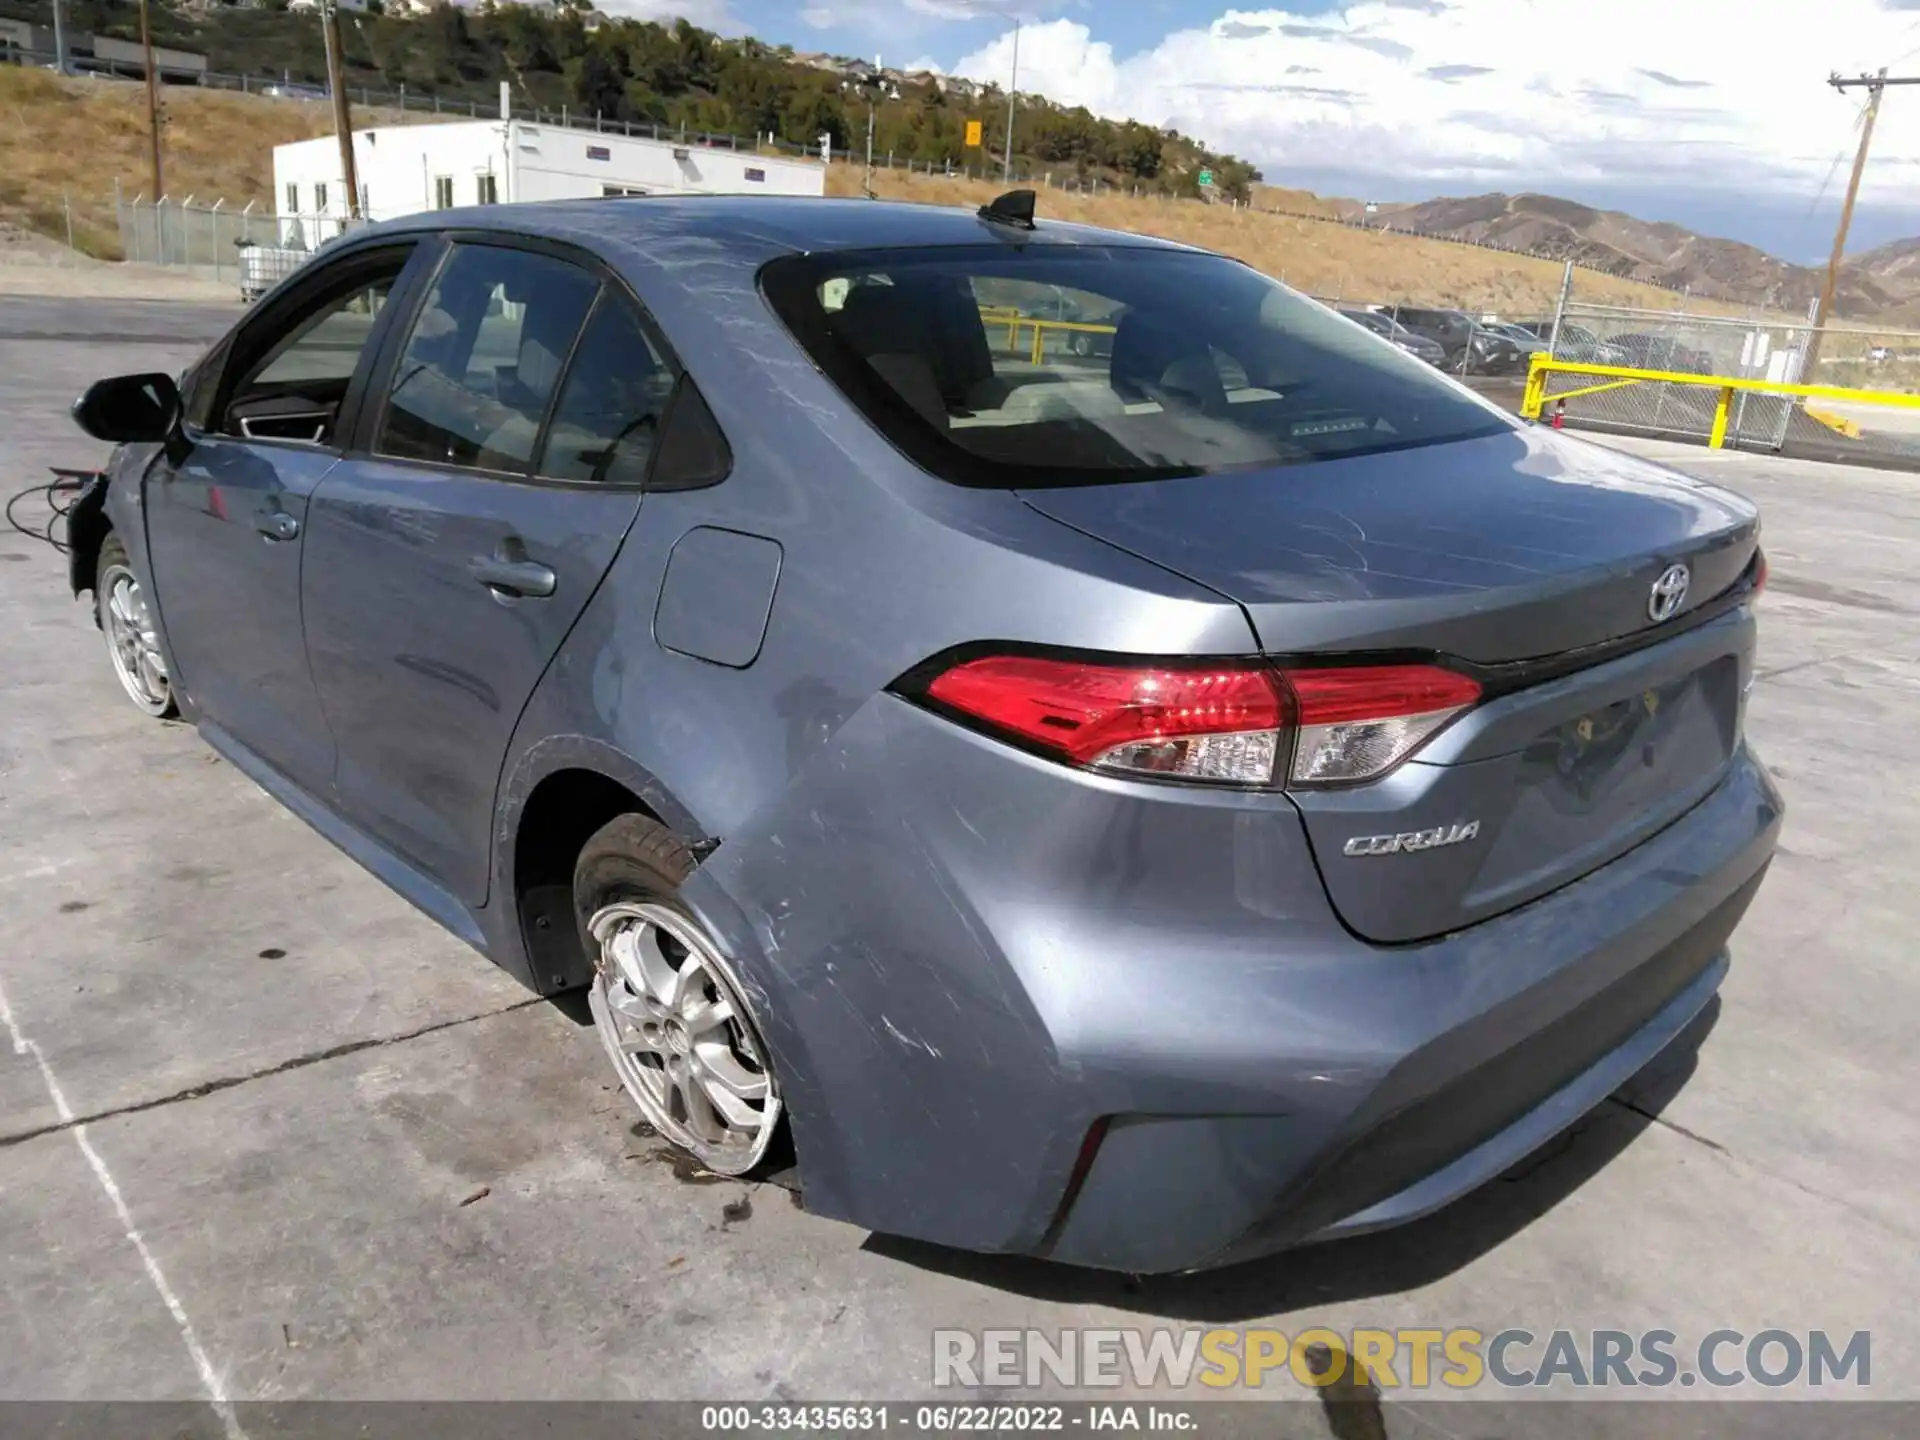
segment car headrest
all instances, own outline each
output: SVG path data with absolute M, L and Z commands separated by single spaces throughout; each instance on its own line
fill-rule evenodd
M 1226 405 L 1226 395 L 1210 350 L 1149 315 L 1136 310 L 1124 315 L 1114 335 L 1109 376 L 1110 387 L 1128 403 L 1177 401 L 1210 411 Z
M 927 354 L 931 347 L 923 329 L 915 320 L 911 306 L 894 293 L 893 287 L 868 284 L 852 286 L 842 307 L 832 318 L 833 328 L 841 339 L 866 359 L 888 354 Z

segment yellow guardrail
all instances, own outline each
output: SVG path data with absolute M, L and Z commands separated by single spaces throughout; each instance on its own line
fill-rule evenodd
M 1832 412 L 1808 406 L 1803 411 L 1808 417 L 1850 439 L 1860 439 L 1861 428 L 1857 420 Z
M 1670 383 L 1719 390 L 1709 442 L 1710 448 L 1724 448 L 1734 395 L 1742 391 L 1816 399 L 1849 401 L 1920 410 L 1920 395 L 1832 386 L 1795 384 L 1775 381 L 1621 367 L 1557 360 L 1540 353 L 1532 357 L 1520 412 L 1523 418 L 1537 421 L 1547 400 L 1557 402 L 1646 382 Z M 1602 382 L 1546 395 L 1547 376 L 1558 373 L 1599 378 Z
M 1107 335 L 1115 335 L 1117 327 L 1106 324 L 1052 320 L 1023 315 L 1009 307 L 995 307 L 981 306 L 980 311 L 983 321 L 993 326 L 1005 325 L 1007 329 L 1007 350 L 1015 352 L 1021 350 L 1020 333 L 1024 327 L 1033 331 L 1029 352 L 1030 362 L 1037 365 L 1043 363 L 1045 338 L 1048 331 L 1073 332 Z

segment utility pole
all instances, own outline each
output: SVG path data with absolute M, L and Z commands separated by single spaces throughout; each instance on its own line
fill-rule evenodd
M 344 83 L 344 61 L 336 0 L 323 0 L 322 17 L 329 85 L 347 200 L 347 212 L 350 218 L 360 219 L 360 200 L 353 146 L 350 107 Z
M 151 157 L 151 174 L 155 205 L 159 204 L 164 195 L 161 141 L 156 66 L 152 47 L 149 23 L 148 0 L 139 0 L 139 21 L 145 74 Z
M 865 168 L 863 192 L 868 199 L 877 198 L 873 183 L 877 107 L 882 99 L 901 99 L 898 87 L 887 82 L 880 55 L 876 55 L 873 69 L 856 80 L 842 82 L 842 93 L 864 94 L 868 105 Z M 822 156 L 830 159 L 830 148 L 827 142 L 828 137 L 822 136 Z
M 1011 183 L 1011 162 L 1013 143 L 1018 76 L 1019 46 L 1022 24 L 1020 18 L 1016 16 L 1013 40 L 1012 71 L 1008 95 L 1008 112 L 1003 164 L 1003 178 Z
M 64 31 L 63 0 L 54 0 L 52 5 L 54 34 L 56 53 L 56 72 L 64 77 L 69 72 Z
M 870 80 L 867 98 L 869 110 L 866 139 L 865 172 L 863 191 L 868 199 L 876 198 L 873 186 L 874 145 L 879 88 L 884 82 L 882 56 L 876 52 L 873 75 Z
M 1884 67 L 1875 75 L 1844 78 L 1837 73 L 1831 75 L 1828 83 L 1841 92 L 1854 88 L 1867 88 L 1869 97 L 1863 120 L 1861 137 L 1843 204 L 1835 238 L 1813 322 L 1814 328 L 1803 361 L 1802 382 L 1815 383 L 1813 368 L 1817 363 L 1825 329 L 1832 317 L 1839 276 L 1857 197 L 1868 156 L 1884 89 L 1888 85 L 1920 84 L 1920 77 L 1889 78 Z

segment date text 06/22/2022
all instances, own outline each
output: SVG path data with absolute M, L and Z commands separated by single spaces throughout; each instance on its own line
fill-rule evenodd
M 1195 1433 L 1202 1427 L 1194 1407 L 1160 1403 L 1135 1402 L 1107 1404 L 996 1404 L 988 1403 L 779 1405 L 751 1404 L 705 1406 L 700 1413 L 703 1432 L 821 1433 L 841 1434 L 895 1431 L 946 1435 L 956 1433 L 1062 1433 L 1069 1430 Z

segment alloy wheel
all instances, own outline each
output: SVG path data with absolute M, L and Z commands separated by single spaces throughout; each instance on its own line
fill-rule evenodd
M 656 1130 L 718 1174 L 743 1175 L 761 1162 L 777 1130 L 782 1101 L 763 1044 L 730 967 L 691 916 L 664 904 L 623 900 L 594 913 L 588 927 L 596 948 L 596 970 L 589 1001 L 602 1041 L 626 1090 Z
M 97 581 L 101 621 L 117 676 L 129 698 L 147 714 L 158 717 L 170 713 L 173 703 L 170 679 L 141 586 L 130 569 L 119 563 L 107 567 Z

